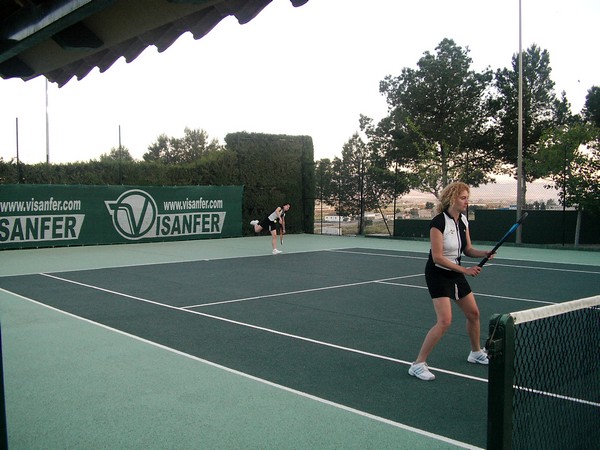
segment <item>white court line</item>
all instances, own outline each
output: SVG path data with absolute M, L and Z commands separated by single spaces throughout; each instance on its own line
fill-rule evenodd
M 204 262 L 241 259 L 248 258 L 273 258 L 273 254 L 258 253 L 247 255 L 237 255 L 219 256 L 208 258 L 201 257 L 190 259 L 185 259 L 143 262 L 133 262 L 125 264 L 115 265 L 107 265 L 95 267 L 86 267 L 66 268 L 47 273 L 64 273 L 88 271 L 96 271 L 110 269 L 129 268 L 144 267 L 158 265 L 167 265 L 184 264 L 200 262 Z M 311 250 L 299 250 L 291 252 L 286 252 L 286 254 L 294 254 L 313 253 L 333 251 L 336 249 Z M 0 278 L 40 274 L 35 270 L 34 272 L 24 272 L 5 275 L 0 275 Z
M 554 398 L 584 405 L 596 407 L 600 408 L 600 402 L 597 402 L 576 398 L 573 397 L 540 390 L 532 388 L 515 385 L 513 385 L 513 388 L 526 392 L 543 396 L 548 397 Z
M 380 253 L 364 252 L 339 249 L 328 250 L 337 253 L 347 253 L 352 254 L 365 255 L 383 257 L 401 258 L 406 259 L 410 259 L 427 260 L 428 258 L 427 256 L 421 257 L 417 256 L 399 255 L 390 254 L 384 253 Z
M 70 313 L 32 299 L 0 288 L 1 291 L 14 296 L 73 318 L 104 329 L 127 337 L 152 346 L 201 363 L 256 382 L 290 393 L 366 418 L 407 431 L 411 432 L 462 448 L 473 450 L 485 450 L 478 447 L 417 428 L 397 422 L 353 408 L 301 391 L 291 388 L 218 364 L 210 361 L 163 345 L 126 332 Z M 73 282 L 77 284 L 81 283 Z
M 225 322 L 277 335 L 348 352 L 383 360 L 410 366 L 413 361 L 407 361 L 343 346 L 298 335 L 282 332 L 277 330 L 255 325 L 205 313 L 199 311 L 195 311 L 150 300 L 87 284 L 63 278 L 49 274 L 42 273 L 40 275 L 92 289 L 135 300 L 159 306 L 166 308 Z M 430 370 L 448 374 L 459 377 L 487 383 L 487 379 L 476 377 L 469 375 L 438 368 L 430 367 Z
M 487 294 L 474 292 L 474 296 L 488 297 L 509 300 L 524 302 L 538 303 L 545 304 L 557 304 L 557 302 L 553 302 L 537 300 L 522 298 L 503 296 L 492 294 Z M 406 284 L 390 282 L 391 281 L 377 281 L 377 283 L 382 284 L 392 285 L 396 286 L 413 288 L 420 289 L 427 289 L 427 286 L 421 286 Z
M 411 285 L 409 284 L 397 283 L 386 281 L 380 281 L 376 282 L 379 284 L 394 285 L 392 286 L 406 287 L 418 289 L 429 289 L 425 286 Z
M 233 324 L 273 334 L 343 351 L 373 358 L 406 365 L 411 365 L 412 361 L 407 361 L 343 346 L 298 335 L 291 334 L 268 328 L 238 321 L 197 311 L 192 311 L 182 307 L 177 307 L 146 299 L 71 280 L 48 274 L 42 274 L 41 275 L 96 290 L 171 309 Z M 430 367 L 430 370 L 476 381 L 487 383 L 487 379 L 477 377 L 434 367 Z M 552 396 L 566 400 L 582 402 L 580 400 L 548 392 L 533 390 L 515 385 L 517 389 L 530 390 L 541 395 Z M 391 283 L 388 280 L 415 277 L 421 274 L 371 281 L 376 283 L 393 284 L 399 286 L 418 288 L 422 289 L 425 287 Z M 330 288 L 344 287 L 355 285 L 363 285 L 372 282 L 361 282 L 345 285 L 335 286 Z M 325 288 L 307 290 L 308 291 L 327 289 Z M 516 299 L 514 300 L 529 301 L 524 299 Z M 591 406 L 598 406 L 595 402 Z M 287 295 L 285 294 L 275 294 L 278 295 Z M 487 295 L 485 294 L 475 294 L 478 295 Z
M 374 283 L 383 283 L 389 280 L 391 280 L 421 276 L 423 274 L 418 274 L 414 275 L 410 275 L 398 277 L 394 277 L 377 280 L 371 280 L 360 282 L 337 285 L 293 291 L 288 291 L 280 293 L 241 298 L 210 303 L 206 303 L 186 306 L 181 308 L 185 309 L 219 305 L 224 304 L 240 302 L 252 300 L 299 294 L 327 290 L 344 288 Z
M 504 267 L 524 269 L 539 270 L 551 271 L 564 272 L 576 273 L 591 274 L 600 275 L 599 271 L 580 270 L 560 268 L 545 267 L 533 266 L 519 265 L 496 263 L 489 263 L 485 266 L 499 266 Z
M 545 304 L 555 304 L 558 302 L 543 301 L 524 298 L 520 298 L 490 294 L 479 293 L 475 293 L 476 296 L 487 297 L 502 299 L 518 301 L 523 302 L 527 302 Z
M 494 262 L 488 262 L 485 267 L 496 266 L 514 268 L 540 270 L 575 273 L 592 274 L 600 275 L 600 272 L 588 270 L 580 270 L 561 268 L 543 267 L 522 265 L 506 264 Z M 428 256 L 418 257 L 420 256 L 397 255 L 381 253 L 364 252 L 340 249 L 333 249 L 328 251 L 340 253 L 347 253 L 363 255 L 398 258 L 411 259 L 427 260 Z M 477 264 L 477 261 L 466 261 L 469 263 Z M 564 264 L 577 265 L 577 263 L 562 263 Z

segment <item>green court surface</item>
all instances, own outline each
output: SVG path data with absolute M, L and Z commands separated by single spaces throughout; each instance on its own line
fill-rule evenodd
M 259 449 L 372 448 L 484 448 L 486 443 L 487 367 L 467 363 L 468 343 L 462 314 L 456 307 L 453 325 L 428 360 L 437 380 L 423 383 L 406 372 L 435 316 L 425 285 L 423 271 L 428 249 L 427 242 L 355 237 L 288 235 L 281 255 L 270 255 L 270 237 L 259 237 L 168 243 L 5 251 L 0 254 L 0 308 L 9 448 L 16 449 L 57 448 L 178 448 L 255 448 Z M 600 294 L 600 253 L 505 246 L 471 283 L 480 307 L 483 345 L 490 316 Z

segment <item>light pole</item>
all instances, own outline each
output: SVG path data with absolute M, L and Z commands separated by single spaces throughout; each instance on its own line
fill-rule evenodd
M 48 107 L 49 103 L 48 98 L 48 80 L 46 77 L 45 84 L 45 104 L 46 110 L 45 108 L 46 118 L 46 163 L 48 164 L 50 163 L 49 142 L 49 116 Z
M 16 150 L 17 170 L 17 184 L 19 184 L 21 179 L 20 159 L 19 154 L 19 131 L 18 116 L 15 123 L 16 125 Z
M 119 124 L 118 129 L 118 139 L 119 143 L 118 152 L 118 172 L 119 182 L 122 186 L 123 183 L 122 174 L 122 169 L 121 165 L 122 161 L 122 154 L 121 133 L 121 127 Z
M 522 196 L 523 190 L 523 175 L 522 171 L 523 159 L 523 78 L 522 37 L 522 23 L 521 0 L 519 0 L 519 48 L 518 71 L 518 145 L 517 149 L 518 153 L 517 158 L 517 220 L 522 216 L 523 200 Z M 518 227 L 516 233 L 516 243 L 520 244 L 522 242 L 521 231 L 521 227 Z

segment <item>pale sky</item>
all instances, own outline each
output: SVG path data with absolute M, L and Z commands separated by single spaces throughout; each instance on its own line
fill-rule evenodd
M 134 158 L 139 160 L 160 134 L 182 138 L 185 127 L 204 130 L 223 144 L 226 134 L 239 131 L 312 136 L 316 159 L 340 157 L 343 144 L 358 130 L 360 113 L 378 120 L 386 115 L 386 105 L 378 84 L 387 75 L 399 76 L 404 67 L 414 68 L 425 51 L 433 52 L 443 38 L 453 39 L 460 47 L 469 47 L 474 70 L 510 67 L 512 55 L 518 52 L 519 0 L 309 0 L 303 7 L 293 8 L 289 0 L 274 0 L 253 21 L 241 26 L 232 16 L 223 20 L 208 35 L 197 41 L 187 32 L 162 54 L 151 46 L 129 65 L 121 58 L 103 74 L 95 69 L 82 80 L 73 79 L 61 88 L 48 82 L 49 150 L 51 163 L 93 160 L 119 146 L 119 125 L 122 145 L 128 148 Z M 522 50 L 534 43 L 548 51 L 557 94 L 565 90 L 574 112 L 581 111 L 589 87 L 600 85 L 597 25 L 600 18 L 600 0 L 522 0 Z M 46 122 L 45 77 L 24 82 L 19 79 L 0 80 L 0 156 L 6 161 L 17 157 L 16 119 L 18 118 L 18 144 L 20 161 L 29 164 L 46 162 Z

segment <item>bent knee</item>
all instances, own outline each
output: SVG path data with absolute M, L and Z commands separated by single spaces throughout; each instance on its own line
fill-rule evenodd
M 451 325 L 452 320 L 451 317 L 449 318 L 442 318 L 438 319 L 437 324 L 438 327 L 444 332 L 446 332 L 449 328 Z

